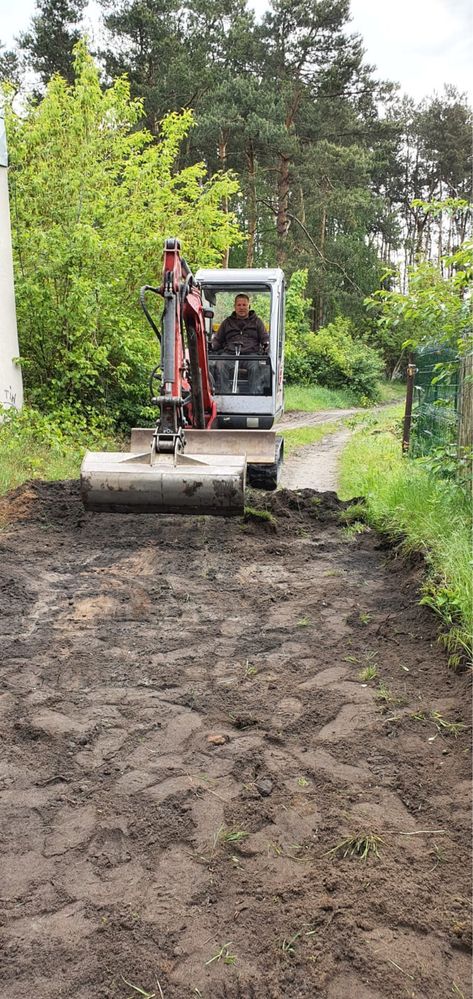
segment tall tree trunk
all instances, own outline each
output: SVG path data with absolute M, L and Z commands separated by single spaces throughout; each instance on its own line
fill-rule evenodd
M 227 152 L 228 134 L 220 130 L 218 145 L 218 151 L 219 169 L 223 171 L 227 170 Z M 229 247 L 227 247 L 223 255 L 221 264 L 222 268 L 228 268 L 229 260 Z M 226 215 L 229 209 L 228 202 L 228 197 L 226 194 L 222 199 L 221 209 Z
M 277 263 L 284 268 L 286 261 L 286 239 L 289 226 L 289 215 L 288 217 L 290 182 L 290 167 L 291 157 L 288 152 L 280 152 L 279 157 L 279 163 L 277 187 L 277 212 L 276 221 L 277 243 Z M 289 138 L 295 117 L 301 99 L 301 91 L 296 87 L 292 97 L 292 102 L 287 111 L 284 125 Z
M 276 220 L 277 242 L 277 261 L 279 265 L 284 268 L 286 261 L 286 239 L 289 223 L 288 214 L 289 189 L 290 185 L 289 180 L 289 168 L 290 158 L 285 154 L 280 154 L 277 188 L 277 215 Z
M 322 213 L 319 237 L 319 247 L 322 259 L 324 259 L 326 234 L 327 216 L 327 202 L 328 184 L 324 186 L 322 192 L 323 196 L 322 207 Z M 323 293 L 321 289 L 319 296 L 317 315 L 317 329 L 319 329 L 323 326 L 324 320 L 324 316 L 325 302 Z
M 256 164 L 253 145 L 250 139 L 246 154 L 248 177 L 248 198 L 247 203 L 248 225 L 248 235 L 246 261 L 246 267 L 251 268 L 254 264 L 255 240 L 256 236 L 257 220 L 256 187 Z

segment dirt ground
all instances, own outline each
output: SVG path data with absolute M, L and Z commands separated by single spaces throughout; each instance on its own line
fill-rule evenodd
M 338 469 L 340 456 L 351 434 L 350 430 L 343 426 L 313 445 L 300 447 L 283 466 L 281 477 L 281 486 L 288 489 L 313 488 L 319 491 L 333 491 L 337 489 L 338 483 Z
M 376 533 L 348 534 L 340 518 L 344 507 L 332 493 L 279 492 L 268 501 L 276 523 L 197 517 L 94 515 L 82 512 L 76 483 L 38 484 L 23 487 L 3 503 L 0 560 L 2 664 L 0 706 L 2 749 L 0 772 L 2 955 L 0 982 L 1 999 L 188 999 L 390 999 L 470 997 L 470 688 L 468 676 L 452 673 L 437 639 L 437 619 L 415 600 L 423 566 L 406 564 Z M 336 845 L 353 836 L 379 836 L 378 855 L 343 857 Z M 377 678 L 362 682 L 359 672 L 376 666 Z M 452 734 L 441 720 L 466 725 Z

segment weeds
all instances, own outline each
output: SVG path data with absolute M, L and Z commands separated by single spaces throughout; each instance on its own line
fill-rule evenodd
M 307 617 L 303 617 L 297 621 L 297 626 L 300 627 L 307 627 L 310 623 L 310 619 Z
M 350 540 L 357 536 L 370 531 L 370 527 L 364 522 L 356 520 L 342 528 L 342 534 L 346 539 Z
M 216 848 L 219 843 L 232 843 L 232 844 L 241 842 L 248 837 L 249 833 L 243 830 L 234 828 L 228 829 L 223 826 L 218 829 L 214 839 L 214 848 Z
M 297 779 L 297 785 L 300 787 L 306 787 L 310 785 L 310 781 L 309 781 L 304 777 L 302 776 Z
M 360 612 L 359 615 L 359 620 L 361 624 L 366 625 L 371 621 L 371 614 L 367 612 Z
M 430 873 L 435 871 L 439 865 L 446 863 L 447 861 L 444 850 L 438 844 L 434 843 L 432 849 L 430 853 L 435 861 L 434 865 L 431 869 Z
M 135 985 L 126 979 L 122 975 L 121 978 L 125 984 L 134 990 L 135 994 L 136 993 L 145 999 L 153 999 L 157 996 L 156 992 L 149 992 L 143 989 L 139 986 Z M 129 999 L 136 999 L 136 997 L 129 997 Z M 161 987 L 159 987 L 161 995 L 162 995 Z
M 431 717 L 439 733 L 457 738 L 459 734 L 465 730 L 466 726 L 463 722 L 450 722 L 443 718 L 439 711 L 431 711 Z
M 245 663 L 245 678 L 251 678 L 257 675 L 258 670 L 255 666 L 250 664 L 249 660 L 247 659 Z
M 371 663 L 366 666 L 366 667 L 359 671 L 358 676 L 361 682 L 368 682 L 375 679 L 378 675 L 377 664 Z
M 208 960 L 206 961 L 204 966 L 208 966 L 215 962 L 223 961 L 224 965 L 234 965 L 236 962 L 236 956 L 230 953 L 229 949 L 231 946 L 231 941 L 222 945 L 218 951 Z
M 362 502 L 355 502 L 340 513 L 340 520 L 347 524 L 357 521 L 358 522 L 362 521 L 366 510 L 365 504 Z
M 399 707 L 406 703 L 405 697 L 396 697 L 385 683 L 385 682 L 381 680 L 376 691 L 376 696 L 379 701 L 383 702 L 386 706 Z
M 288 957 L 293 957 L 295 954 L 295 943 L 302 937 L 311 937 L 317 932 L 313 929 L 306 931 L 302 929 L 297 932 L 290 937 L 282 939 L 281 948 L 284 955 Z
M 359 834 L 351 837 L 347 837 L 330 850 L 326 855 L 339 856 L 343 859 L 350 857 L 357 857 L 362 860 L 366 860 L 370 854 L 378 858 L 379 857 L 378 846 L 383 842 L 382 838 L 374 834 Z

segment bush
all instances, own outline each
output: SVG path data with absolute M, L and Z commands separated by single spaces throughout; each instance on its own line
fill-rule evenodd
M 375 401 L 379 396 L 378 382 L 383 373 L 383 364 L 380 355 L 363 341 L 354 338 L 351 320 L 340 317 L 316 333 L 309 333 L 299 338 L 296 343 L 289 341 L 286 356 L 286 381 L 307 384 L 316 383 L 331 389 L 349 388 L 361 402 Z

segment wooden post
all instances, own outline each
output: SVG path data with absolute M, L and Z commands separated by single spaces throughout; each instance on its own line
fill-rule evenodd
M 412 420 L 412 406 L 413 398 L 414 380 L 417 369 L 415 363 L 409 362 L 407 369 L 407 379 L 406 398 L 404 420 L 403 430 L 402 451 L 403 455 L 408 453 L 409 449 L 411 424 Z
M 460 366 L 459 389 L 459 414 L 458 437 L 458 446 L 460 451 L 473 447 L 473 351 L 471 348 L 468 353 L 463 357 Z

